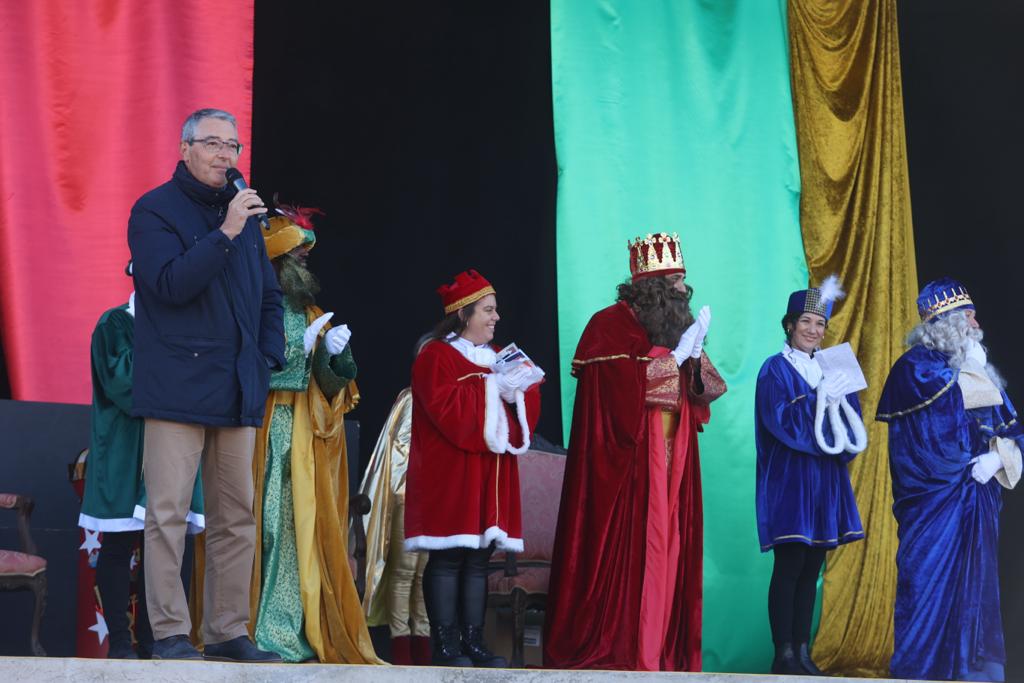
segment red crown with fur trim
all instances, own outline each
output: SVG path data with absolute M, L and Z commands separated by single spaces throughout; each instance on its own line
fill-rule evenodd
M 496 294 L 493 286 L 475 270 L 471 269 L 456 275 L 452 284 L 443 285 L 436 290 L 441 298 L 446 316 L 490 294 Z
M 681 250 L 679 238 L 677 233 L 669 234 L 663 232 L 656 234 L 647 234 L 646 238 L 637 237 L 633 242 L 627 242 L 630 256 L 630 270 L 633 281 L 642 277 L 653 276 L 662 276 L 686 272 Z

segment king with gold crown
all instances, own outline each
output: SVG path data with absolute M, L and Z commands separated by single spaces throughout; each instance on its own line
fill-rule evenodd
M 628 242 L 630 278 L 618 286 L 617 303 L 594 314 L 584 331 L 571 366 L 577 388 L 549 591 L 544 656 L 547 668 L 697 671 L 701 670 L 702 508 L 697 435 L 710 418 L 709 404 L 726 390 L 703 350 L 712 312 L 706 305 L 694 316 L 679 236 L 660 232 Z

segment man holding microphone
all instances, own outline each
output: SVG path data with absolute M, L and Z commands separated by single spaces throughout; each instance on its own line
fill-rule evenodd
M 189 639 L 191 625 L 180 574 L 189 501 L 198 467 L 202 464 L 207 526 L 203 637 L 206 659 L 233 661 L 281 661 L 276 655 L 259 650 L 248 638 L 249 588 L 255 545 L 251 464 L 256 427 L 261 425 L 271 369 L 284 365 L 282 295 L 266 252 L 257 217 L 267 212 L 255 190 L 230 187 L 224 174 L 236 165 L 241 150 L 234 116 L 218 109 L 202 109 L 191 114 L 184 123 L 180 145 L 181 156 L 171 180 L 143 195 L 131 210 L 128 231 L 139 311 L 135 320 L 135 353 L 132 416 L 145 418 L 144 477 L 148 499 L 145 527 L 147 603 L 154 639 L 153 658 L 200 659 Z

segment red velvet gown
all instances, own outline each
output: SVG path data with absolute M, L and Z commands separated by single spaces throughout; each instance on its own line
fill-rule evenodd
M 550 668 L 697 671 L 701 670 L 702 562 L 702 507 L 697 434 L 710 417 L 709 406 L 693 398 L 688 390 L 689 360 L 679 372 L 667 349 L 653 346 L 629 307 L 621 302 L 595 314 L 584 331 L 573 362 L 578 384 L 553 560 L 544 637 L 544 662 Z M 667 409 L 652 404 L 652 377 L 663 376 L 667 366 L 679 374 L 678 408 Z
M 406 495 L 405 527 L 407 551 L 440 549 L 456 547 L 483 548 L 494 542 L 498 550 L 522 551 L 523 547 L 517 455 L 492 453 L 485 437 L 485 423 L 493 425 L 496 410 L 505 411 L 508 427 L 508 442 L 515 447 L 523 445 L 523 436 L 515 407 L 499 399 L 488 368 L 471 362 L 447 342 L 435 341 L 424 346 L 413 365 L 412 375 L 413 413 Z M 526 419 L 531 433 L 536 424 L 540 410 L 539 383 L 525 392 Z

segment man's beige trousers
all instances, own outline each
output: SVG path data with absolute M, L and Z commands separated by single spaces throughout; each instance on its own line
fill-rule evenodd
M 144 564 L 147 606 L 154 639 L 190 634 L 191 624 L 181 574 L 186 531 L 186 521 L 197 471 L 201 462 L 206 530 L 206 569 L 202 636 L 205 643 L 219 643 L 247 634 L 249 615 L 249 590 L 255 546 L 255 524 L 252 510 L 253 498 L 252 460 L 255 440 L 255 427 L 211 427 L 146 418 L 144 442 L 144 478 L 146 490 L 145 551 Z

